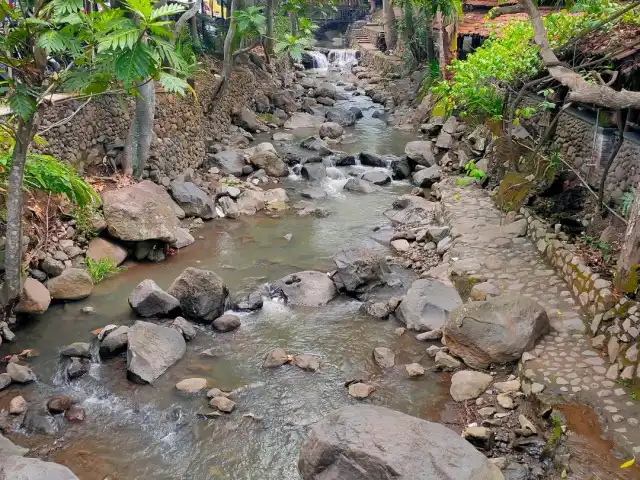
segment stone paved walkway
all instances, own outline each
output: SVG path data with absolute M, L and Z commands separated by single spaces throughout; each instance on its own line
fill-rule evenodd
M 505 224 L 504 216 L 495 206 L 485 191 L 471 187 L 456 187 L 453 179 L 449 179 L 439 187 L 444 207 L 444 217 L 452 227 L 452 232 L 457 238 L 450 252 L 451 274 L 476 275 L 498 287 L 503 293 L 521 294 L 535 299 L 547 310 L 553 330 L 541 340 L 534 350 L 523 355 L 525 375 L 532 381 L 544 384 L 546 393 L 563 395 L 592 406 L 601 419 L 603 431 L 610 433 L 623 450 L 640 456 L 640 429 L 637 424 L 640 417 L 640 400 L 633 400 L 630 390 L 605 377 L 607 363 L 599 351 L 592 348 L 585 327 L 591 319 L 584 315 L 566 284 L 542 258 L 531 240 L 524 236 L 526 221 L 518 216 L 513 223 Z

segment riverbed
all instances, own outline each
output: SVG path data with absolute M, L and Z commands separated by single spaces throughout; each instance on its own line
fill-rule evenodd
M 328 218 L 300 217 L 291 209 L 277 214 L 214 220 L 195 232 L 196 242 L 160 264 L 127 264 L 125 271 L 99 284 L 87 300 L 56 306 L 20 327 L 16 345 L 2 347 L 3 354 L 29 348 L 40 353 L 31 363 L 40 380 L 34 385 L 2 392 L 2 406 L 19 391 L 32 405 L 57 393 L 75 396 L 86 411 L 86 423 L 61 425 L 55 436 L 32 435 L 20 430 L 10 437 L 17 443 L 37 446 L 40 451 L 53 448 L 50 458 L 70 467 L 81 480 L 126 479 L 236 479 L 240 480 L 299 479 L 296 467 L 299 447 L 311 425 L 330 411 L 357 401 L 348 396 L 345 381 L 364 372 L 377 387 L 371 401 L 421 418 L 442 421 L 443 403 L 449 399 L 444 376 L 430 372 L 418 379 L 408 379 L 399 365 L 415 362 L 431 367 L 424 343 L 396 332 L 399 322 L 375 320 L 359 312 L 360 301 L 343 296 L 320 308 L 289 307 L 276 300 L 266 300 L 262 311 L 241 315 L 242 327 L 230 333 L 216 333 L 208 327 L 199 327 L 197 338 L 188 344 L 186 356 L 151 386 L 134 385 L 126 380 L 126 356 L 94 362 L 89 374 L 71 383 L 63 378 L 58 350 L 73 341 L 91 341 L 91 331 L 107 324 L 132 324 L 135 320 L 126 298 L 139 282 L 149 277 L 164 289 L 188 266 L 216 271 L 234 294 L 250 292 L 261 285 L 300 270 L 330 271 L 334 267 L 331 258 L 339 249 L 360 244 L 386 251 L 387 246 L 376 240 L 373 229 L 388 224 L 383 215 L 396 197 L 411 190 L 408 182 L 393 182 L 374 194 L 365 195 L 344 191 L 347 168 L 333 168 L 333 174 L 321 184 L 329 197 L 314 202 L 332 211 Z M 347 129 L 346 142 L 334 148 L 350 153 L 369 152 L 401 155 L 407 141 L 415 139 L 415 134 L 395 131 L 372 114 L 383 109 L 364 95 L 354 96 L 339 86 L 338 91 L 346 96 L 336 106 L 361 108 L 365 117 Z M 209 388 L 244 389 L 233 396 L 238 408 L 231 414 L 215 419 L 201 418 L 197 413 L 208 410 L 205 394 L 187 398 L 175 389 L 176 382 L 187 377 L 206 377 Z M 290 365 L 273 370 L 261 368 L 266 353 L 279 346 L 291 354 L 311 354 L 320 361 L 320 371 L 311 373 Z M 373 363 L 372 350 L 381 345 L 398 352 L 397 367 L 383 372 Z M 292 204 L 301 199 L 299 192 L 307 183 L 294 174 L 277 185 L 286 189 Z M 413 278 L 408 272 L 396 270 L 396 287 L 380 293 L 387 297 L 407 290 Z M 309 73 L 336 83 L 347 80 L 341 72 L 321 70 Z M 317 131 L 302 130 L 293 132 L 297 141 Z M 95 314 L 82 313 L 87 306 L 93 307 Z M 291 145 L 275 144 L 277 149 L 291 149 Z M 256 142 L 269 139 L 258 135 Z

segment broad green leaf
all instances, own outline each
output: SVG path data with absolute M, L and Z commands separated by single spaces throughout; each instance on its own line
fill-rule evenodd
M 115 63 L 116 73 L 116 79 L 123 82 L 126 88 L 131 88 L 134 84 L 143 80 L 154 74 L 155 70 L 155 61 L 148 47 L 142 43 L 138 43 L 130 50 L 118 53 Z
M 169 38 L 169 39 L 173 38 L 173 32 L 164 25 L 169 24 L 173 22 L 155 22 L 148 25 L 148 30 L 154 35 L 165 38 Z
M 52 25 L 48 22 L 34 17 L 29 17 L 25 19 L 24 18 L 24 22 L 30 25 L 34 25 L 41 26 L 49 27 Z
M 174 3 L 169 3 L 152 10 L 151 14 L 149 19 L 152 21 L 157 19 L 161 17 L 174 15 L 182 12 L 186 9 L 184 7 L 178 4 Z
M 125 30 L 117 31 L 100 40 L 98 47 L 99 52 L 103 52 L 107 50 L 119 50 L 132 49 L 138 41 L 140 37 L 140 30 L 135 27 L 131 27 Z
M 165 72 L 160 72 L 158 81 L 162 86 L 165 92 L 172 93 L 177 93 L 180 95 L 184 95 L 186 90 L 190 89 L 189 84 L 184 80 L 180 78 Z
M 82 10 L 84 6 L 84 0 L 53 0 L 50 4 L 56 13 L 56 15 L 69 14 L 78 12 Z
M 60 52 L 65 51 L 67 44 L 65 37 L 59 32 L 55 30 L 49 30 L 42 33 L 39 37 L 37 42 L 37 46 L 45 50 L 47 54 L 57 53 Z
M 150 0 L 125 0 L 126 5 L 129 10 L 138 14 L 142 18 L 146 20 L 150 19 L 152 11 L 152 6 Z

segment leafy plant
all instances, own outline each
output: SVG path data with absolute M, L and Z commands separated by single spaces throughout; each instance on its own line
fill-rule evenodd
M 93 283 L 95 284 L 99 283 L 107 278 L 116 274 L 122 270 L 122 268 L 118 267 L 115 261 L 107 257 L 98 260 L 94 260 L 90 258 L 86 258 L 86 263 L 88 271 L 91 276 Z
M 632 205 L 635 198 L 635 189 L 633 186 L 628 190 L 623 192 L 621 199 L 622 204 L 621 207 L 621 212 L 623 217 L 628 217 L 631 211 Z
M 581 237 L 581 239 L 586 245 L 596 249 L 602 253 L 602 257 L 605 262 L 609 262 L 611 258 L 612 252 L 612 247 L 610 243 L 588 235 L 584 234 Z
M 311 41 L 305 37 L 299 37 L 292 35 L 287 35 L 285 38 L 276 42 L 275 49 L 276 54 L 280 55 L 285 54 L 295 61 L 298 62 L 302 60 L 302 52 L 311 45 Z
M 265 34 L 266 30 L 266 18 L 262 12 L 262 7 L 253 6 L 249 6 L 244 9 L 236 11 L 234 14 L 236 21 L 236 36 L 240 38 L 255 38 Z
M 96 204 L 91 204 L 81 207 L 77 206 L 71 214 L 76 224 L 76 229 L 78 233 L 88 239 L 95 237 L 97 233 L 94 227 L 93 220 L 97 213 L 96 208 Z
M 461 186 L 466 186 L 472 183 L 475 183 L 484 179 L 487 175 L 482 170 L 477 168 L 474 161 L 470 160 L 464 167 L 465 172 L 465 176 L 456 180 L 456 185 Z

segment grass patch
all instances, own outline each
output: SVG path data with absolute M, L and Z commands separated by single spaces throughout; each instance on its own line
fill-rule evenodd
M 267 113 L 260 113 L 256 115 L 259 119 L 265 123 L 272 123 L 277 124 L 279 120 L 275 115 Z
M 106 257 L 98 260 L 94 260 L 90 258 L 86 258 L 86 263 L 88 271 L 91 276 L 93 283 L 97 284 L 109 277 L 114 275 L 123 270 L 122 268 L 118 266 L 114 260 Z

